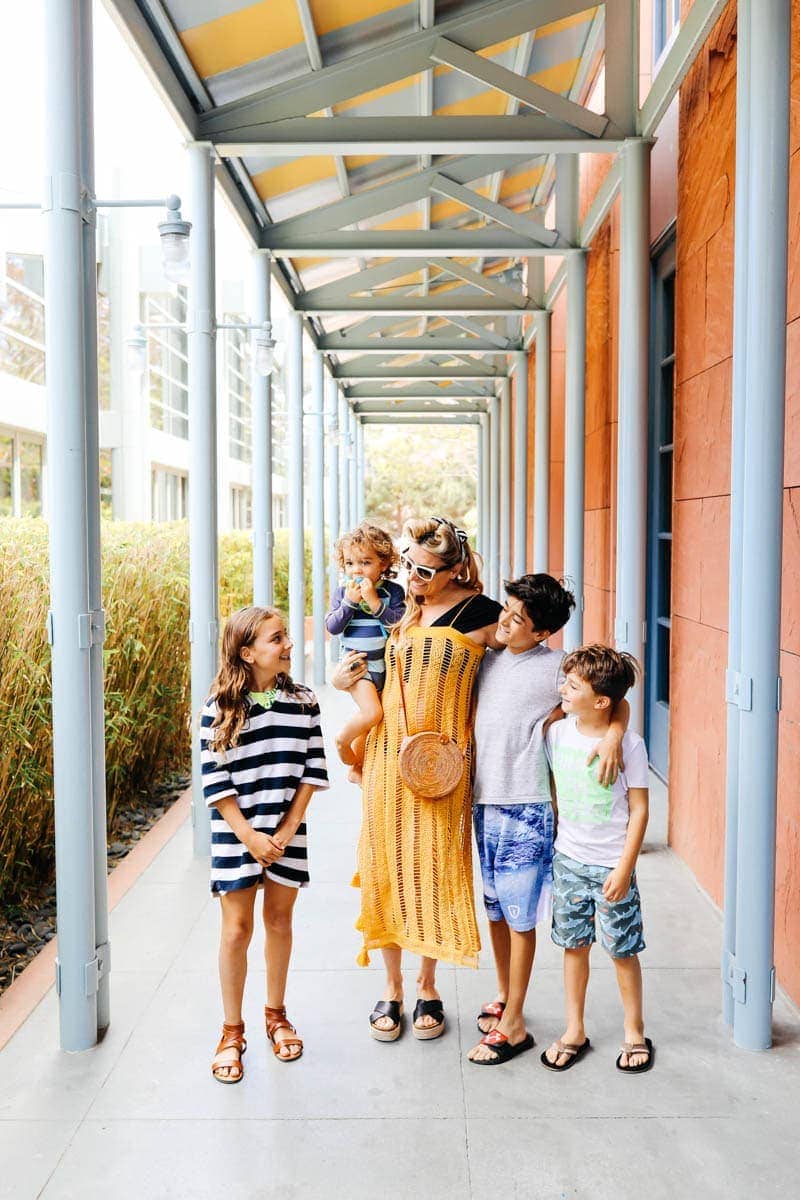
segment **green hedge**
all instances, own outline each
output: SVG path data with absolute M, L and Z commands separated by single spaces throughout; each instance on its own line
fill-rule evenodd
M 106 711 L 106 759 L 109 824 L 119 803 L 132 801 L 171 771 L 188 771 L 189 757 L 188 534 L 186 523 L 147 525 L 108 522 L 103 524 L 103 599 L 108 628 L 104 652 Z M 0 519 L 0 735 L 5 752 L 0 759 L 0 896 L 7 901 L 33 882 L 51 875 L 53 863 L 53 832 L 50 658 L 45 631 L 49 583 L 47 525 L 40 519 Z M 251 601 L 252 558 L 250 533 L 236 531 L 220 538 L 220 610 L 223 617 Z M 276 535 L 275 560 L 276 605 L 287 608 L 288 540 L 285 529 Z M 306 576 L 311 572 L 307 554 Z

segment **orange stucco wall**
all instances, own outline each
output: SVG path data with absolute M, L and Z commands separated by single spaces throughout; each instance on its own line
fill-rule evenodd
M 678 158 L 669 180 L 663 158 L 653 176 L 658 183 L 656 235 L 663 226 L 665 185 L 677 196 L 676 357 L 669 808 L 669 840 L 717 904 L 722 900 L 724 844 L 726 707 L 723 688 L 727 654 L 736 85 L 736 9 L 730 2 L 682 87 L 678 114 L 670 112 L 667 137 L 674 148 L 677 119 Z M 800 787 L 797 782 L 800 755 L 800 0 L 793 0 L 791 175 L 787 343 L 788 359 L 781 662 L 784 700 L 780 721 L 775 959 L 780 984 L 800 1002 Z M 613 636 L 619 204 L 615 205 L 589 254 L 587 312 L 585 638 L 610 641 Z M 563 563 L 563 511 L 565 294 L 562 290 L 553 313 L 552 364 L 550 571 L 560 575 Z M 603 159 L 591 159 L 582 178 L 581 207 L 587 208 L 608 165 Z

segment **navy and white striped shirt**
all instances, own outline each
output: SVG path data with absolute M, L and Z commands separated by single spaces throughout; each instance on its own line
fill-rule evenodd
M 242 813 L 253 829 L 272 834 L 288 809 L 300 784 L 307 783 L 320 790 L 329 786 L 320 722 L 320 710 L 315 696 L 310 691 L 298 696 L 281 693 L 269 709 L 251 701 L 249 716 L 239 736 L 239 744 L 224 751 L 211 751 L 212 725 L 217 710 L 213 698 L 207 700 L 201 716 L 200 739 L 203 788 L 207 805 L 211 807 L 212 858 L 211 892 L 222 892 L 251 886 L 259 881 L 264 869 L 250 855 L 214 805 L 225 796 L 234 795 Z M 305 824 L 301 824 L 283 856 L 265 870 L 268 877 L 291 886 L 303 886 L 308 880 Z
M 388 628 L 396 624 L 402 617 L 405 610 L 405 593 L 400 585 L 384 579 L 376 589 L 382 605 L 376 613 L 367 612 L 358 604 L 351 604 L 345 597 L 345 588 L 341 586 L 336 589 L 332 598 L 331 608 L 325 619 L 326 628 L 331 635 L 341 635 L 340 645 L 342 654 L 349 650 L 366 653 L 369 674 L 378 689 L 382 688 L 385 676 L 385 663 L 384 659 Z

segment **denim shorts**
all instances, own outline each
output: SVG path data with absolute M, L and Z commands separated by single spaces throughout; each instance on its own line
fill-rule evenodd
M 489 921 L 498 922 L 504 920 L 515 932 L 529 932 L 549 913 L 552 888 L 553 832 L 554 822 L 552 806 L 547 802 L 504 806 L 476 804 L 474 808 L 474 823 L 482 878 L 485 907 Z
M 596 942 L 595 915 L 599 923 L 602 947 L 614 958 L 630 957 L 644 950 L 641 904 L 635 873 L 631 878 L 630 890 L 622 899 L 613 903 L 606 900 L 602 892 L 602 887 L 612 868 L 604 866 L 582 864 L 556 851 L 553 862 L 553 918 L 551 936 L 556 945 L 573 950 Z

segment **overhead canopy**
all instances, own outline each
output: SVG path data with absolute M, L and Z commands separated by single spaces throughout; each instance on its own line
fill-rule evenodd
M 571 238 L 553 227 L 554 153 L 611 152 L 634 127 L 630 0 L 587 6 L 583 0 L 414 0 L 108 0 L 193 139 L 213 142 L 221 161 L 220 174 L 255 240 L 279 259 L 283 288 L 334 365 L 343 366 L 350 354 L 382 354 L 382 366 L 445 371 L 449 364 L 468 371 L 474 353 L 490 355 L 520 347 L 524 322 L 539 303 L 523 285 L 524 261 L 570 253 Z M 604 64 L 607 77 L 605 113 L 591 112 L 584 105 Z

